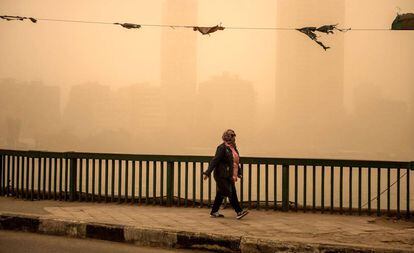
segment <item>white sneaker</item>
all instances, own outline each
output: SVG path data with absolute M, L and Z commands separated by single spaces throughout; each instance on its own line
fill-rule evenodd
M 210 213 L 210 217 L 213 218 L 223 218 L 224 216 L 225 215 L 218 213 L 220 212 L 213 212 L 215 213 Z
M 240 219 L 247 215 L 249 212 L 246 210 L 244 210 L 238 213 L 237 214 L 236 219 Z

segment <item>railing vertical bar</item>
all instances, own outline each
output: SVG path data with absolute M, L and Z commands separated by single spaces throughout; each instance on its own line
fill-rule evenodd
M 114 194 L 115 196 L 114 188 L 115 190 L 115 166 L 116 168 L 115 163 L 115 159 L 112 159 L 111 174 L 111 197 L 110 201 L 113 202 L 115 197 Z
M 306 212 L 307 208 L 307 166 L 305 165 L 303 165 L 303 211 Z
M 67 157 L 65 160 L 65 200 L 66 202 L 69 198 L 68 194 L 69 192 L 69 160 Z M 46 159 L 44 159 L 44 169 L 45 174 L 44 181 L 44 185 L 45 187 L 46 175 Z M 44 196 L 43 197 L 44 199 Z
M 105 197 L 105 202 L 107 203 L 109 198 L 108 196 L 109 186 L 108 188 L 109 180 L 109 160 L 107 159 L 105 159 L 105 187 L 104 191 Z
M 21 155 L 20 157 L 20 161 L 19 170 L 20 170 L 18 179 L 17 179 L 19 182 L 19 188 L 18 190 L 19 198 L 24 198 L 23 191 L 24 193 L 24 155 Z M 0 165 L 2 167 L 1 171 L 2 170 L 1 174 L 2 178 L 0 181 L 1 187 L 0 185 L 1 191 L 1 195 L 3 195 L 5 194 L 4 187 L 4 173 L 3 175 L 5 168 L 5 155 L 3 155 L 2 158 L 3 158 Z
M 406 206 L 406 218 L 409 219 L 410 219 L 410 212 L 411 214 L 410 207 L 410 167 L 408 167 L 407 170 L 406 174 L 407 178 L 406 185 L 407 189 L 405 190 L 407 191 L 406 198 L 407 203 Z
M 51 192 L 52 194 L 52 170 L 53 158 L 48 158 L 48 186 L 47 199 L 51 199 L 52 195 Z
M 26 163 L 26 185 L 25 198 L 28 199 L 29 197 L 29 184 L 30 168 L 30 160 L 29 156 L 27 156 Z
M 189 170 L 188 172 L 188 162 L 185 162 L 185 204 L 184 202 L 185 207 L 188 207 L 188 180 L 189 182 L 188 174 Z
M 20 194 L 20 183 L 19 185 L 20 179 L 20 168 L 21 164 L 20 162 L 21 156 L 19 156 L 21 155 L 17 156 L 17 160 L 16 177 L 16 197 L 19 198 Z M 40 184 L 38 184 L 38 193 L 40 189 Z M 40 178 L 40 175 L 39 173 L 39 177 Z M 40 195 L 41 194 L 37 195 L 40 196 Z M 41 180 L 39 179 L 39 181 Z M 39 167 L 40 169 L 40 166 Z
M 14 193 L 15 197 L 18 197 L 18 190 L 19 182 L 18 184 L 19 174 L 20 174 L 19 170 L 20 160 L 19 162 L 20 157 L 21 156 L 17 155 L 15 157 L 15 176 L 13 177 L 14 179 L 15 184 L 14 185 Z M 40 157 L 37 159 L 40 160 Z M 39 184 L 38 187 L 39 189 Z M 36 197 L 38 197 L 37 195 Z
M 95 193 L 96 177 L 96 163 L 95 159 L 92 159 L 92 188 L 91 195 L 92 193 L 91 200 L 93 203 L 95 200 Z
M 78 190 L 79 188 L 79 195 L 78 193 L 79 199 L 79 201 L 82 201 L 82 194 L 83 188 L 82 190 L 83 182 L 82 184 L 83 180 L 83 160 L 85 159 L 81 158 L 79 160 L 79 177 L 78 175 L 79 181 L 79 185 Z
M 352 215 L 352 172 L 353 168 L 351 165 L 349 168 L 349 211 Z
M 38 159 L 38 165 L 37 172 L 38 170 L 37 185 L 37 199 L 40 200 L 41 198 L 41 171 L 42 173 L 41 164 L 41 160 L 42 160 L 40 156 Z M 19 168 L 19 158 L 18 160 L 18 166 Z M 19 169 L 18 167 L 17 170 L 18 168 L 17 173 L 19 173 Z M 17 190 L 18 192 L 18 188 L 17 186 Z
M 122 167 L 123 161 L 119 159 L 118 162 L 118 196 L 117 200 L 118 198 L 118 203 L 121 203 L 121 198 L 122 194 L 121 196 L 122 182 Z
M 390 181 L 391 169 L 389 168 L 387 168 L 387 214 L 390 215 L 391 215 L 390 210 L 390 205 L 391 201 L 390 196 Z
M 42 176 L 42 199 L 46 199 L 46 189 L 47 173 L 47 169 L 46 171 L 47 165 L 47 158 L 42 158 L 43 162 L 43 166 L 42 171 L 43 169 Z M 22 172 L 23 174 L 23 169 Z M 22 189 L 23 191 L 23 188 Z
M 4 182 L 3 184 L 4 180 L 4 156 L 2 153 L 0 156 L 0 195 L 3 196 L 4 194 Z
M 13 167 L 12 185 L 12 191 L 14 196 L 18 195 L 16 194 L 17 190 L 16 191 L 17 181 L 16 177 L 17 173 L 17 162 L 18 156 L 14 156 Z
M 196 167 L 197 163 L 195 162 L 192 163 L 193 167 L 193 190 L 192 194 L 193 198 L 193 207 L 197 206 L 196 205 Z
M 86 174 L 85 181 L 85 201 L 88 202 L 89 200 L 88 196 L 89 194 L 89 165 L 90 159 L 88 158 L 86 159 L 85 160 L 86 164 L 85 171 L 86 169 L 85 174 Z
M 5 194 L 5 186 L 6 170 L 5 165 L 6 155 L 0 155 L 1 160 L 0 163 L 0 177 L 1 175 L 0 184 L 0 190 L 1 196 L 4 196 Z
M 315 165 L 312 165 L 312 187 L 313 185 L 312 192 L 312 197 L 313 195 L 312 202 L 312 210 L 315 211 L 316 209 L 316 169 Z
M 139 162 L 139 174 L 138 189 L 139 187 L 138 192 L 138 200 L 139 204 L 142 204 L 142 180 L 143 182 L 142 177 L 143 172 L 142 170 L 142 166 L 143 164 L 141 160 Z
M 274 210 L 277 210 L 277 200 L 278 202 L 277 193 L 277 164 L 274 164 L 274 190 L 273 188 L 274 192 Z
M 261 189 L 260 182 L 261 181 L 260 174 L 261 174 L 260 169 L 261 164 L 259 163 L 257 163 L 257 197 L 256 201 L 257 205 L 257 210 L 261 209 L 260 208 L 260 187 Z
M 379 166 L 377 169 L 377 216 L 381 216 L 381 199 L 380 195 L 381 191 L 381 169 Z
M 368 202 L 368 215 L 371 215 L 371 167 L 368 167 L 368 195 L 367 204 Z
M 11 156 L 11 184 L 8 185 L 12 187 L 10 189 L 10 193 L 13 197 L 14 194 L 15 178 L 15 158 L 16 158 L 15 156 Z
M 269 172 L 268 163 L 266 163 L 265 166 L 265 208 L 267 211 L 269 207 L 268 202 L 269 198 L 268 200 L 269 194 Z
M 33 202 L 34 196 L 34 181 L 35 165 L 35 157 L 32 157 L 31 170 L 31 191 L 30 198 Z
M 358 167 L 358 214 L 361 215 L 362 213 L 362 168 L 360 167 Z
M 180 206 L 181 204 L 181 161 L 178 161 L 177 167 L 178 171 L 178 197 L 177 206 Z
M 145 204 L 149 204 L 149 166 L 150 168 L 149 163 L 149 161 L 145 161 L 146 169 L 146 195 Z
M 63 198 L 63 169 L 63 158 L 60 158 L 59 160 L 60 164 L 59 181 L 59 200 L 61 201 Z M 40 174 L 40 169 L 39 172 Z
M 324 198 L 325 200 L 324 196 L 325 190 L 325 166 L 322 166 L 321 169 L 321 210 L 322 214 L 324 211 L 324 207 L 325 203 Z
M 98 178 L 98 202 L 100 203 L 102 199 L 102 166 L 104 162 L 104 160 L 100 159 L 98 159 L 98 175 L 99 173 Z
M 131 184 L 131 200 L 132 204 L 135 204 L 135 188 L 136 172 L 136 160 L 132 160 L 134 161 L 131 161 L 132 165 L 132 173 L 131 178 L 132 176 L 131 181 L 132 181 Z
M 330 180 L 331 178 L 330 196 L 330 210 L 332 214 L 334 210 L 334 182 L 335 166 L 331 166 L 331 175 Z
M 400 192 L 401 194 L 400 187 L 400 168 L 397 168 L 397 217 L 400 218 Z
M 243 197 L 244 190 L 244 172 L 243 174 L 244 169 L 244 165 L 242 164 L 240 164 L 241 171 L 240 186 L 240 205 L 242 209 L 244 205 L 243 206 L 244 196 Z M 209 184 L 209 206 L 210 208 L 211 200 L 211 187 Z M 211 182 L 210 180 L 209 183 Z
M 252 187 L 252 170 L 251 163 L 249 163 L 248 172 L 249 175 L 248 180 L 248 207 L 251 208 L 251 203 Z
M 201 162 L 200 165 L 200 177 L 199 175 L 200 181 L 200 207 L 203 207 L 204 202 L 203 199 L 203 193 L 204 189 L 203 184 L 203 176 L 204 166 L 204 162 Z
M 2 195 L 6 195 L 7 193 L 7 188 L 6 190 L 7 184 L 7 173 L 6 175 L 7 170 L 6 166 L 7 160 L 7 155 L 3 155 L 2 158 L 2 174 L 1 187 Z M 22 183 L 22 190 L 24 187 L 24 183 Z M 22 177 L 23 179 L 23 174 Z
M 153 200 L 152 202 L 155 206 L 156 202 L 156 189 L 157 173 L 156 169 L 157 167 L 157 161 L 152 161 L 153 169 Z
M 163 205 L 164 201 L 163 202 L 164 194 L 164 161 L 161 161 L 160 168 L 160 205 Z
M 53 183 L 54 181 L 53 190 L 54 190 L 53 193 L 53 199 L 56 200 L 57 198 L 57 176 L 58 172 L 57 163 L 58 165 L 57 160 L 59 158 L 54 158 L 54 174 Z
M 177 206 L 180 206 L 181 204 L 181 162 L 179 162 L 181 161 L 177 162 L 178 176 L 178 183 L 177 187 L 178 193 Z
M 130 161 L 129 160 L 125 160 L 125 181 L 124 179 L 125 185 L 124 184 L 125 189 L 125 193 L 124 191 L 125 196 L 124 203 L 128 203 L 129 199 L 128 194 L 128 187 L 129 171 L 129 165 Z
M 208 179 L 208 207 L 211 207 L 211 203 L 212 187 L 212 180 L 210 176 Z M 241 206 L 243 206 L 243 201 L 241 201 Z M 241 188 L 242 190 L 242 185 Z
M 10 194 L 10 158 L 11 160 L 10 155 L 7 155 L 7 173 L 5 187 L 6 185 L 6 193 L 8 197 Z M 26 188 L 27 190 L 30 188 Z
M 341 166 L 340 169 L 340 185 L 339 189 L 340 191 L 339 198 L 340 212 L 342 215 L 343 211 L 343 166 Z
M 294 199 L 295 203 L 294 204 L 295 210 L 297 213 L 298 207 L 298 167 L 296 164 L 294 167 L 295 174 L 294 181 Z

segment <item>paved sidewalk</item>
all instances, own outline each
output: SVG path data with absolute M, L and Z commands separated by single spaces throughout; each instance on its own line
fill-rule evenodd
M 355 216 L 343 215 L 294 212 L 264 211 L 251 210 L 249 214 L 241 220 L 236 220 L 234 211 L 230 209 L 221 210 L 226 218 L 209 218 L 209 209 L 203 208 L 166 207 L 147 205 L 138 206 L 129 204 L 77 203 L 54 201 L 35 201 L 19 200 L 12 198 L 0 197 L 0 214 L 12 214 L 35 215 L 42 218 L 47 218 L 74 221 L 85 223 L 89 222 L 136 227 L 144 229 L 152 229 L 170 231 L 183 231 L 208 234 L 216 236 L 231 236 L 249 238 L 255 240 L 309 244 L 319 244 L 336 245 L 350 247 L 362 247 L 381 252 L 385 250 L 396 251 L 400 250 L 414 252 L 414 221 L 396 220 L 384 217 Z

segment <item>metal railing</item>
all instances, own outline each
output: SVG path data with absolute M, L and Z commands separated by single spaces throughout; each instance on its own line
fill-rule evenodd
M 131 154 L 117 154 L 4 150 L 0 150 L 0 195 L 35 200 L 50 199 L 68 201 L 116 202 L 120 203 L 210 207 L 216 190 L 212 185 L 212 179 L 203 182 L 202 172 L 206 170 L 212 157 L 206 156 L 137 155 Z M 375 210 L 376 215 L 385 215 L 410 218 L 411 214 L 410 203 L 414 202 L 411 197 L 414 190 L 409 178 L 414 171 L 414 162 L 317 159 L 302 159 L 241 157 L 243 176 L 237 183 L 239 199 L 243 207 L 262 209 L 327 212 L 331 213 L 370 214 Z

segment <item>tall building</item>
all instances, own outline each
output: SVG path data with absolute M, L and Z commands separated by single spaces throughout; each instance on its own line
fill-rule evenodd
M 278 123 L 278 136 L 280 142 L 294 150 L 306 146 L 313 147 L 331 146 L 339 135 L 335 133 L 340 124 L 343 113 L 344 39 L 342 34 L 338 32 L 328 35 L 322 35 L 319 39 L 332 48 L 326 51 L 304 34 L 294 30 L 279 31 L 277 35 L 275 101 L 276 118 Z M 279 0 L 277 7 L 277 26 L 297 28 L 330 24 L 343 24 L 345 19 L 345 0 Z M 301 141 L 292 143 L 293 138 Z
M 168 145 L 173 145 L 177 148 L 177 152 L 185 152 L 185 147 L 192 141 L 188 131 L 193 125 L 194 107 L 193 105 L 196 93 L 197 71 L 197 33 L 190 29 L 182 29 L 164 28 L 162 32 L 161 53 L 161 85 L 163 97 L 165 104 L 166 119 L 164 143 Z M 192 25 L 197 23 L 197 3 L 193 0 L 170 0 L 165 2 L 163 9 L 162 23 L 172 25 Z
M 199 92 L 196 104 L 196 120 L 195 129 L 202 129 L 208 126 L 208 132 L 213 133 L 220 133 L 229 127 L 233 129 L 242 136 L 254 136 L 255 130 L 258 123 L 257 112 L 257 102 L 258 98 L 253 83 L 241 78 L 237 75 L 227 73 L 223 73 L 212 77 L 208 80 L 199 84 Z M 214 147 L 218 139 L 212 138 L 210 134 L 205 134 L 196 138 L 192 144 L 201 148 L 199 151 L 207 151 L 201 147 Z M 247 146 L 244 151 L 248 150 Z

